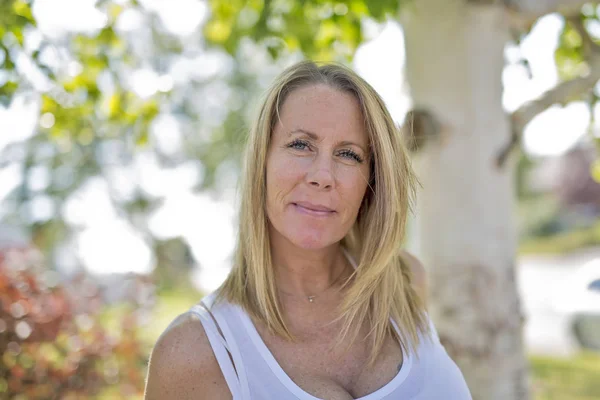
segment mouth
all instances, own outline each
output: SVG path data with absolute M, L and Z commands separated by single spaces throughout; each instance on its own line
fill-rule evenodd
M 322 216 L 320 217 L 330 216 L 336 213 L 336 211 L 327 207 L 308 203 L 300 202 L 298 203 L 292 203 L 292 204 L 296 210 L 302 213 L 314 216 Z

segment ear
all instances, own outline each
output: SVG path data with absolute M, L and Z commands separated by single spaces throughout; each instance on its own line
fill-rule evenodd
M 402 251 L 402 258 L 410 268 L 412 273 L 412 284 L 421 299 L 425 302 L 427 301 L 427 278 L 426 271 L 422 263 L 413 255 L 406 251 Z

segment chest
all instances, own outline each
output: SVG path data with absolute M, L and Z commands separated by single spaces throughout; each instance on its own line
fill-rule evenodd
M 265 329 L 258 329 L 264 342 L 280 366 L 296 385 L 306 392 L 321 399 L 348 400 L 362 397 L 374 392 L 387 384 L 398 374 L 403 358 L 400 346 L 392 336 L 386 338 L 383 348 L 372 367 L 368 368 L 369 346 L 363 341 L 359 340 L 351 344 L 349 339 L 341 343 L 337 343 L 339 327 L 333 326 L 319 329 L 313 327 L 298 329 L 294 332 L 297 338 L 295 343 L 270 334 Z M 361 331 L 361 338 L 367 331 L 366 325 Z

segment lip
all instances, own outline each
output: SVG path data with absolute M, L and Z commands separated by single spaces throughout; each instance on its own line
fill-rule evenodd
M 306 202 L 293 202 L 292 205 L 299 211 L 310 215 L 319 216 L 329 216 L 334 214 L 335 210 L 329 208 L 324 206 L 310 203 Z

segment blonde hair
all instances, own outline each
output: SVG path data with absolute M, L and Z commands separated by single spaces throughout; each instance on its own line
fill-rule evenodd
M 303 61 L 292 66 L 282 72 L 269 89 L 259 111 L 258 117 L 251 129 L 247 144 L 242 179 L 239 233 L 232 271 L 219 289 L 217 300 L 225 300 L 241 306 L 253 317 L 264 323 L 272 333 L 294 340 L 284 320 L 276 288 L 274 271 L 272 263 L 266 211 L 266 161 L 271 135 L 281 107 L 289 94 L 298 88 L 310 85 L 323 84 L 340 91 L 354 95 L 360 104 L 369 138 L 371 154 L 371 173 L 369 185 L 355 223 L 341 244 L 353 255 L 357 263 L 354 273 L 346 283 L 347 287 L 338 317 L 343 321 L 340 339 L 350 336 L 352 344 L 357 338 L 363 321 L 367 320 L 370 326 L 371 366 L 382 347 L 386 336 L 391 334 L 399 340 L 404 351 L 415 350 L 419 342 L 419 334 L 428 332 L 424 300 L 419 298 L 411 285 L 412 276 L 409 266 L 401 259 L 401 244 L 404 238 L 407 217 L 415 194 L 416 179 L 399 132 L 381 98 L 369 84 L 348 68 L 334 64 L 318 65 L 310 61 Z M 398 324 L 401 334 L 397 335 L 390 323 L 390 317 Z

